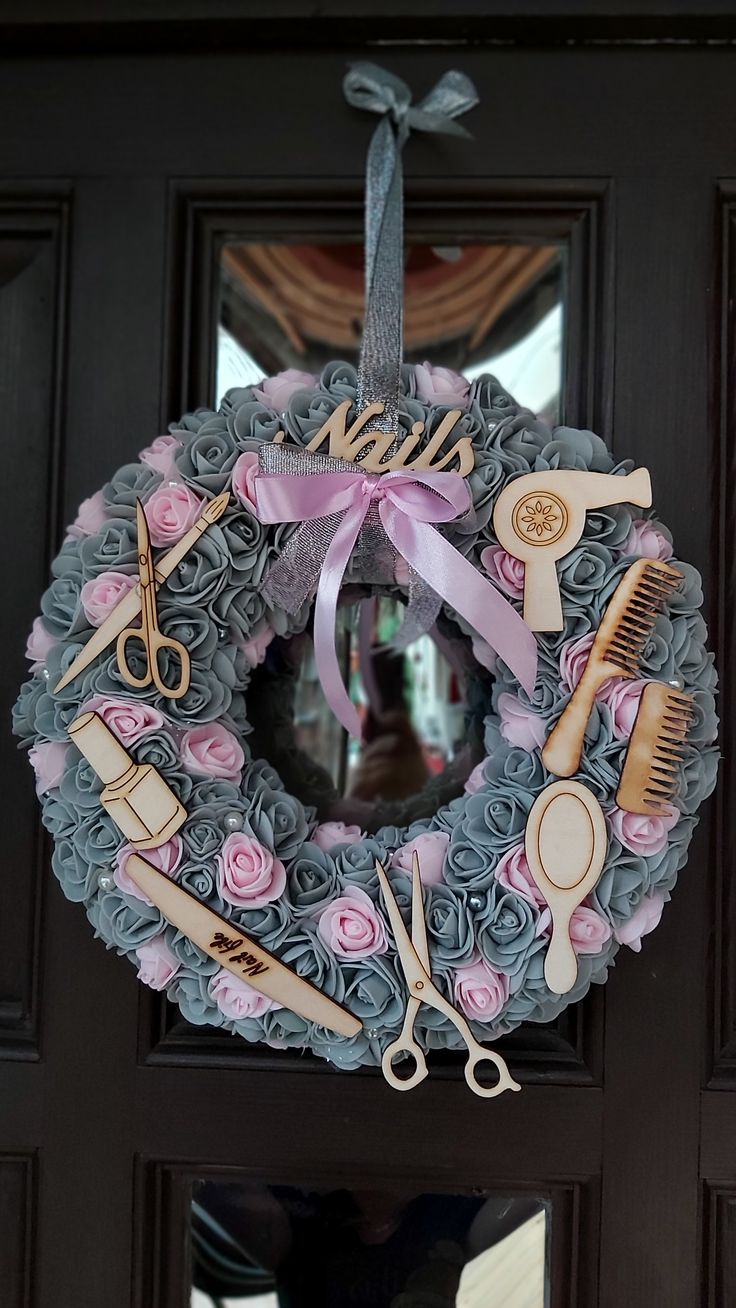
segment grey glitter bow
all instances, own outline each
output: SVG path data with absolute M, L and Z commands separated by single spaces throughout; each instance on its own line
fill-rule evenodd
M 432 91 L 418 105 L 412 105 L 410 88 L 401 79 L 372 63 L 354 64 L 344 78 L 343 89 L 347 101 L 356 108 L 383 115 L 370 143 L 366 166 L 365 221 L 365 318 L 358 373 L 357 412 L 376 402 L 384 403 L 384 412 L 367 423 L 364 431 L 398 432 L 398 417 L 403 330 L 403 186 L 401 151 L 411 129 L 469 137 L 467 130 L 453 120 L 479 103 L 476 89 L 468 77 L 453 69 L 444 74 Z

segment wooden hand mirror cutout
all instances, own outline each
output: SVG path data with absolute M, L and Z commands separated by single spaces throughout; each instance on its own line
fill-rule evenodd
M 600 877 L 608 845 L 604 815 L 599 802 L 588 788 L 576 781 L 558 781 L 545 788 L 534 803 L 527 822 L 525 837 L 525 852 L 531 874 L 549 906 L 552 919 L 552 931 L 544 967 L 545 981 L 554 994 L 565 994 L 573 988 L 577 978 L 577 958 L 570 939 L 569 928 L 573 912 L 594 888 Z
M 509 554 L 525 563 L 524 600 L 524 619 L 533 631 L 558 631 L 564 629 L 556 562 L 571 551 L 578 542 L 584 529 L 586 511 L 625 502 L 648 508 L 652 502 L 650 475 L 646 469 L 640 468 L 625 476 L 568 470 L 529 473 L 510 482 L 500 494 L 494 512 L 494 530 L 501 545 Z

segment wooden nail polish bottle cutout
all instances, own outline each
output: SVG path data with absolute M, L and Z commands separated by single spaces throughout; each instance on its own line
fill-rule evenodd
M 650 682 L 643 690 L 634 727 L 629 742 L 616 799 L 617 806 L 629 812 L 647 815 L 667 815 L 677 790 L 684 748 L 694 715 L 694 702 L 692 696 L 661 682 Z
M 570 939 L 569 926 L 572 913 L 595 887 L 600 877 L 608 845 L 604 815 L 597 799 L 588 788 L 575 781 L 559 781 L 551 784 L 539 795 L 529 815 L 525 835 L 525 852 L 531 874 L 549 906 L 552 922 L 551 938 L 545 959 L 544 974 L 548 986 L 555 994 L 565 994 L 574 987 L 578 971 L 577 958 Z
M 494 513 L 494 530 L 501 545 L 509 554 L 525 563 L 524 602 L 524 619 L 533 631 L 558 631 L 563 629 L 563 622 L 556 563 L 574 548 L 583 533 L 586 511 L 620 503 L 629 503 L 648 508 L 652 503 L 650 475 L 646 469 L 640 468 L 625 476 L 620 476 L 572 470 L 556 470 L 528 474 L 508 483 L 498 498 Z
M 87 712 L 76 718 L 69 727 L 69 736 L 105 784 L 99 800 L 130 843 L 138 849 L 154 849 L 165 843 L 180 829 L 187 817 L 186 811 L 166 782 L 151 764 L 137 765 L 100 716 L 93 712 Z

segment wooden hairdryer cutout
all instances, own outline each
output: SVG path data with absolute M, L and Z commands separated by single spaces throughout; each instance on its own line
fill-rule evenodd
M 68 728 L 70 738 L 105 784 L 99 800 L 130 843 L 137 848 L 154 849 L 167 842 L 184 823 L 188 814 L 167 783 L 151 764 L 138 765 L 130 756 L 100 716 L 93 712 L 86 712 L 75 719 Z
M 633 678 L 638 674 L 642 657 L 657 617 L 682 581 L 682 574 L 668 563 L 642 558 L 630 566 L 617 587 L 600 623 L 582 676 L 565 709 L 549 736 L 541 755 L 547 770 L 560 777 L 569 777 L 578 770 L 583 749 L 584 736 L 597 691 L 610 676 Z
M 525 564 L 524 595 L 524 619 L 533 631 L 558 631 L 564 629 L 556 562 L 571 551 L 579 541 L 585 527 L 586 511 L 620 503 L 631 503 L 641 507 L 650 507 L 652 500 L 650 475 L 644 467 L 624 476 L 569 470 L 557 470 L 527 474 L 507 484 L 497 500 L 493 519 L 496 536 L 504 549 Z
M 137 587 L 126 594 L 72 662 L 64 674 L 53 688 L 55 694 L 67 686 L 116 640 L 121 632 L 135 620 L 142 608 L 141 588 Z M 230 501 L 230 493 L 226 491 L 205 505 L 199 517 L 190 530 L 157 562 L 154 572 L 154 584 L 156 588 L 160 587 L 199 540 L 202 534 L 223 515 Z
M 547 786 L 537 798 L 528 817 L 525 835 L 525 852 L 531 875 L 549 906 L 552 922 L 550 942 L 545 959 L 544 974 L 548 986 L 555 994 L 566 994 L 574 987 L 578 971 L 577 958 L 570 939 L 569 926 L 573 912 L 595 887 L 600 877 L 607 850 L 607 836 L 604 816 L 598 800 L 588 788 L 576 781 L 558 781 Z
M 652 816 L 666 815 L 677 790 L 684 747 L 694 716 L 694 702 L 691 696 L 662 682 L 650 682 L 643 690 L 633 730 L 629 742 L 616 799 L 618 806 L 629 812 Z
M 347 1037 L 356 1036 L 362 1029 L 362 1024 L 354 1015 L 288 967 L 242 931 L 238 925 L 221 917 L 138 855 L 133 854 L 127 860 L 126 871 L 139 888 L 174 926 L 218 964 L 275 1002 L 304 1018 Z

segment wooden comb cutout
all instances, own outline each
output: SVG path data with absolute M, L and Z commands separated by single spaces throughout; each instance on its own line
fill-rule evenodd
M 583 674 L 565 709 L 546 742 L 542 755 L 546 768 L 557 776 L 568 777 L 576 772 L 580 764 L 586 728 L 598 689 L 611 676 L 633 678 L 639 673 L 641 660 L 658 615 L 682 580 L 682 575 L 671 565 L 660 560 L 640 559 L 628 568 L 614 593 L 601 621 Z
M 650 682 L 643 690 L 616 797 L 617 805 L 628 812 L 651 816 L 666 816 L 677 789 L 684 747 L 694 716 L 694 701 L 690 695 L 660 682 Z
M 604 815 L 596 797 L 586 786 L 574 781 L 560 781 L 551 784 L 540 793 L 530 812 L 525 833 L 525 853 L 531 874 L 549 906 L 552 922 L 552 932 L 544 966 L 545 981 L 555 994 L 565 994 L 574 987 L 578 970 L 577 959 L 569 934 L 570 919 L 576 908 L 595 887 L 601 875 L 608 844 Z

